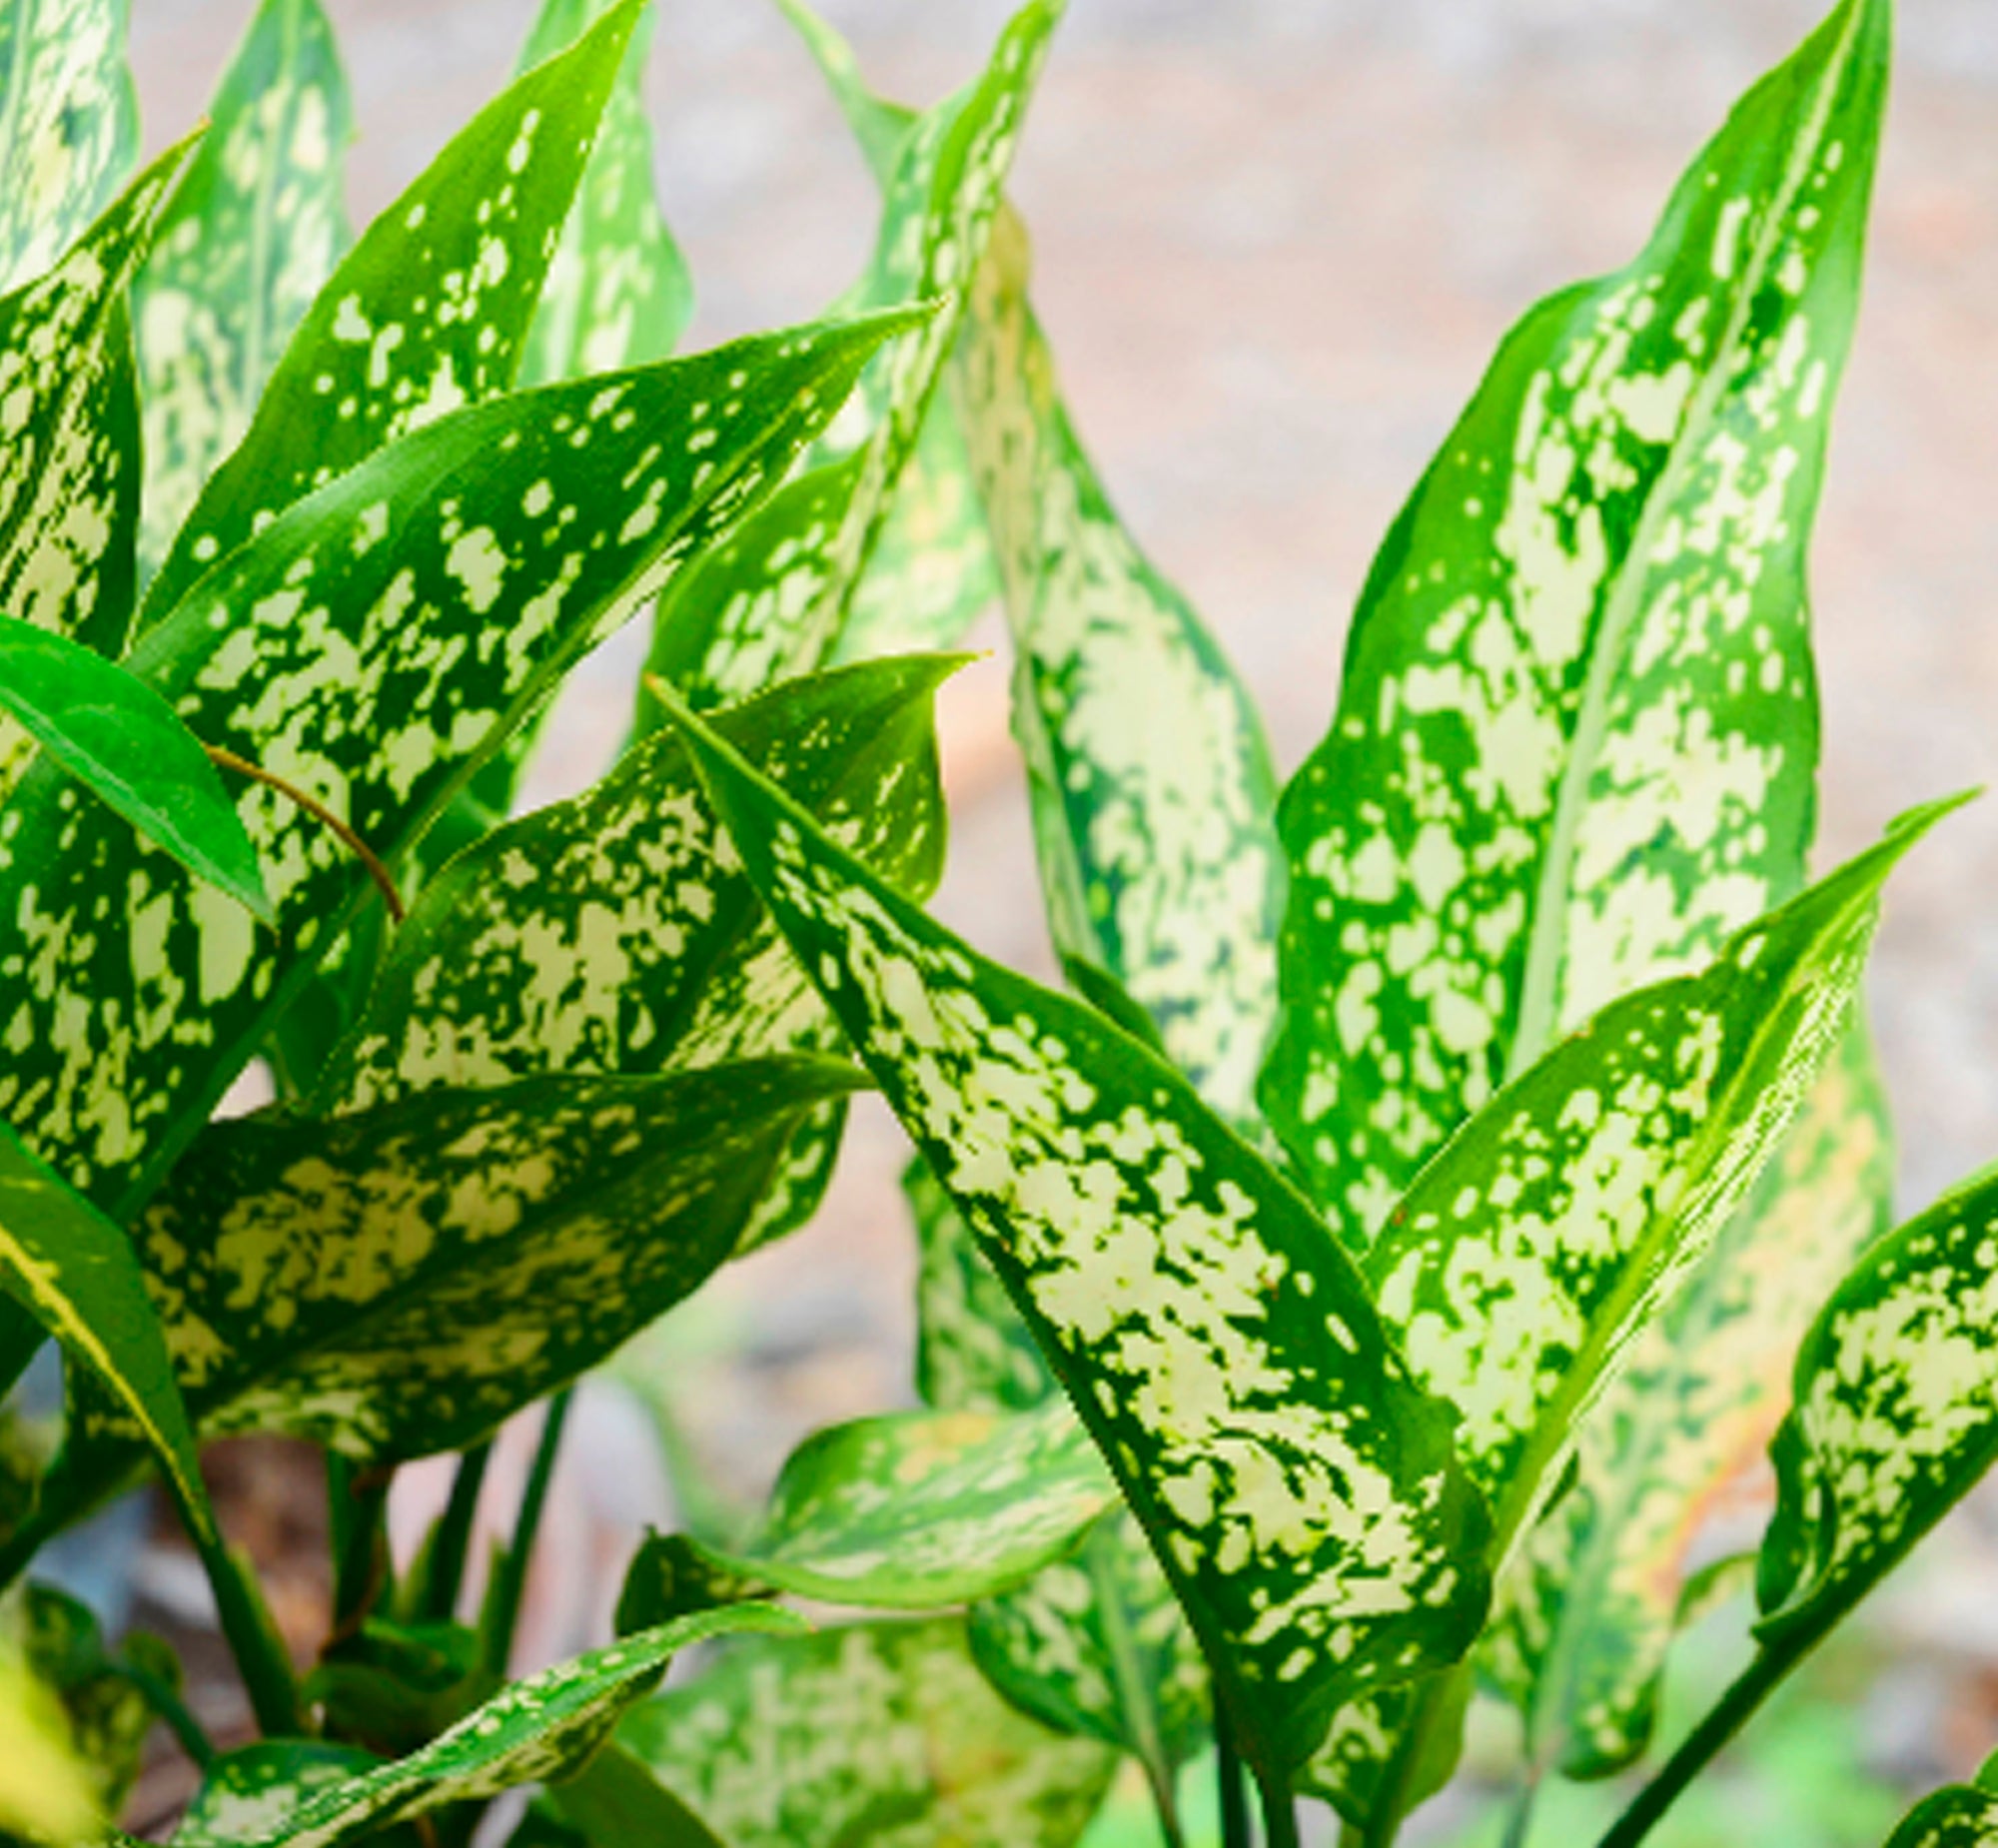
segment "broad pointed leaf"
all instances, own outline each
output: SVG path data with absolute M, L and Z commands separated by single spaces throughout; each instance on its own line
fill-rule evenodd
M 290 510 L 212 574 L 129 660 L 198 733 L 327 802 L 382 857 L 397 857 L 569 666 L 655 583 L 728 523 L 821 425 L 879 339 L 902 324 L 893 317 L 749 340 L 708 355 L 482 406 L 416 432 Z M 194 887 L 166 857 L 133 852 L 131 831 L 38 767 L 16 792 L 0 847 L 0 1105 L 74 1181 L 129 1220 L 373 888 L 344 843 L 274 790 L 248 784 L 238 802 L 279 913 L 275 940 L 261 940 L 235 903 Z M 719 423 L 719 382 L 744 375 L 734 418 Z M 679 462 L 696 435 L 703 460 L 689 474 Z
M 1089 1009 L 985 961 L 844 854 L 801 812 L 689 714 L 680 715 L 703 779 L 765 901 L 1016 1300 L 1138 1513 L 1207 1651 L 1251 1763 L 1282 1772 L 1310 1751 L 1340 1695 L 1460 1654 L 1483 1611 L 1483 1507 L 1457 1468 L 1447 1413 L 1413 1385 L 1356 1271 L 1300 1197 L 1205 1107 L 1177 1074 Z
M 1991 1848 L 1998 1843 L 1998 1791 L 1975 1784 L 1948 1786 L 1929 1795 L 1916 1805 L 1895 1829 L 1884 1848 Z
M 673 1794 L 664 1789 L 636 1757 L 613 1741 L 600 1749 L 577 1775 L 548 1790 L 540 1801 L 595 1848 L 614 1848 L 642 1842 L 646 1848 L 726 1848 L 719 1838 Z M 516 1834 L 510 1848 L 526 1848 Z
M 0 12 L 0 173 L 9 177 L 0 194 L 0 290 L 11 290 L 50 269 L 124 180 L 138 142 L 136 94 L 125 56 L 128 0 L 11 0 Z
M 755 1639 L 735 1647 L 697 1679 L 631 1709 L 618 1738 L 733 1848 L 1001 1848 L 1077 1840 L 1108 1785 L 1115 1759 L 1098 1744 L 1057 1739 L 998 1699 L 969 1661 L 958 1621 L 936 1619 L 834 1628 L 805 1638 Z
M 0 616 L 0 709 L 4 709 L 60 764 L 134 827 L 168 851 L 182 864 L 268 922 L 273 916 L 255 851 L 208 755 L 162 697 L 144 681 L 78 643 L 10 617 Z
M 210 565 L 236 551 L 274 516 L 401 436 L 457 408 L 481 403 L 511 386 L 548 265 L 588 155 L 603 107 L 643 0 L 622 0 L 575 48 L 519 79 L 460 132 L 419 179 L 371 225 L 319 293 L 273 371 L 246 436 L 207 483 L 147 591 L 141 617 L 142 631 L 165 619 Z
M 717 1610 L 632 1636 L 514 1683 L 417 1753 L 310 1792 L 252 1837 L 235 1836 L 230 1848 L 334 1848 L 453 1803 L 486 1798 L 529 1782 L 556 1779 L 580 1767 L 611 1730 L 623 1709 L 647 1690 L 674 1653 L 718 1635 L 747 1630 L 777 1631 L 803 1627 L 802 1620 L 766 1606 L 746 1605 Z
M 806 1109 L 856 1086 L 852 1068 L 823 1062 L 775 1061 L 647 1080 L 545 1078 L 482 1092 L 439 1091 L 325 1124 L 273 1115 L 217 1122 L 195 1144 L 133 1230 L 192 1416 L 206 1432 L 258 1429 L 307 1435 L 355 1457 L 378 1461 L 466 1446 L 512 1412 L 583 1372 L 692 1290 L 728 1257 L 788 1133 Z M 93 1400 L 76 1417 L 85 1441 L 123 1434 L 124 1421 Z
M 206 1771 L 201 1786 L 172 1836 L 174 1848 L 233 1848 L 261 1838 L 313 1795 L 380 1767 L 381 1759 L 361 1747 L 320 1740 L 261 1741 L 221 1755 Z M 421 1839 L 413 1826 L 383 1832 L 383 1848 L 421 1848 Z
M 263 0 L 209 108 L 210 129 L 161 221 L 158 244 L 134 288 L 134 326 L 143 387 L 146 488 L 140 544 L 143 569 L 156 568 L 215 468 L 250 429 L 258 400 L 281 354 L 350 241 L 341 182 L 345 152 L 353 131 L 349 97 L 333 34 L 318 0 Z
M 1378 555 L 1351 633 L 1339 712 L 1326 739 L 1286 792 L 1281 822 L 1294 878 L 1281 951 L 1285 1018 L 1262 1088 L 1266 1111 L 1344 1237 L 1364 1243 L 1419 1167 L 1470 1112 L 1613 995 L 1691 966 L 1799 883 L 1812 814 L 1817 725 L 1802 569 L 1835 383 L 1848 345 L 1887 57 L 1888 0 L 1845 0 L 1796 55 L 1751 91 L 1679 185 L 1648 248 L 1624 271 L 1548 298 L 1516 327 Z

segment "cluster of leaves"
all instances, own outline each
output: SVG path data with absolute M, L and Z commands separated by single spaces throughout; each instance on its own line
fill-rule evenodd
M 786 0 L 882 188 L 882 228 L 864 276 L 819 322 L 675 360 L 691 292 L 651 190 L 640 0 L 545 0 L 516 80 L 352 242 L 338 180 L 350 109 L 318 0 L 263 0 L 202 132 L 136 175 L 116 0 L 0 0 L 0 1390 L 51 1336 L 67 1362 L 61 1444 L 46 1460 L 0 1407 L 0 1585 L 24 1578 L 43 1542 L 152 1466 L 204 1562 L 263 1737 L 218 1752 L 147 1643 L 110 1655 L 85 1611 L 25 1581 L 0 1623 L 0 1829 L 72 1841 L 120 1805 L 150 1716 L 167 1717 L 205 1776 L 176 1841 L 230 1848 L 469 1838 L 496 1793 L 538 1784 L 516 1844 L 1072 1843 L 1128 1760 L 1181 1843 L 1180 1772 L 1215 1746 L 1226 1839 L 1295 1843 L 1298 1797 L 1323 1798 L 1371 1845 L 1450 1778 L 1480 1690 L 1524 1716 L 1522 1786 L 1619 1770 L 1644 1752 L 1674 1630 L 1752 1563 L 1752 1660 L 1611 1832 L 1632 1844 L 1768 1691 L 1870 1590 L 1998 1454 L 1993 1175 L 1889 1232 L 1886 1115 L 1856 999 L 1883 884 L 1947 801 L 1810 883 L 1817 743 L 1804 556 L 1855 300 L 1888 54 L 1888 0 L 1847 0 L 1733 111 L 1629 267 L 1547 299 L 1520 321 L 1387 538 L 1363 594 L 1326 740 L 1281 789 L 1250 700 L 1195 614 L 1121 526 L 1063 406 L 1004 181 L 1061 4 L 1029 0 L 968 88 L 921 114 L 874 96 L 832 32 Z M 655 1535 L 630 1564 L 613 1645 L 521 1682 L 504 1679 L 521 1579 L 570 1384 L 730 1262 L 811 1215 L 855 1089 L 873 1084 L 914 1141 L 922 1406 L 818 1433 L 791 1458 L 756 1529 Z M 1067 995 L 988 962 L 924 911 L 945 843 L 930 702 L 966 622 L 995 595 L 1008 617 L 1038 856 Z M 254 1429 L 324 1445 L 334 1492 L 336 1600 L 324 1653 L 302 1681 L 208 1503 L 201 1440 Z M 594 788 L 513 818 L 519 775 L 566 669 L 628 618 L 651 627 L 628 743 Z M 517 1533 L 476 1614 L 462 1614 L 468 1532 L 494 1427 L 552 1394 Z M 1759 1555 L 1694 1570 L 1703 1509 L 1768 1444 L 1779 1494 Z M 405 1459 L 461 1451 L 454 1497 L 418 1558 L 387 1557 L 383 1484 Z M 1983 1786 L 1931 1798 L 1895 1843 L 1998 1840 Z M 233 1120 L 217 1104 L 259 1058 L 280 1102 Z M 732 1635 L 692 1680 L 653 1692 L 678 1650 Z M 782 1597 L 875 1614 L 810 1632 Z

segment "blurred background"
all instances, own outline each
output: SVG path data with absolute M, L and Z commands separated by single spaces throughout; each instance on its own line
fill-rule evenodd
M 1740 91 L 1816 22 L 1816 0 L 1074 0 L 1028 124 L 1012 189 L 1037 242 L 1037 295 L 1078 425 L 1136 536 L 1191 595 L 1264 704 L 1281 767 L 1296 765 L 1330 716 L 1347 616 L 1375 544 L 1512 320 L 1541 293 L 1631 255 L 1675 176 Z M 1991 0 L 1902 0 L 1900 60 L 1877 201 L 1867 303 L 1838 423 L 1813 574 L 1826 723 L 1822 851 L 1840 857 L 1917 799 L 1998 778 L 1998 6 Z M 880 1116 L 860 1122 L 824 1222 L 731 1274 L 665 1331 L 638 1396 L 592 1395 L 568 1448 L 549 1549 L 581 1548 L 541 1589 L 530 1646 L 543 1659 L 587 1639 L 636 1525 L 669 1509 L 654 1417 L 732 1492 L 754 1494 L 806 1426 L 907 1400 L 909 1252 L 894 1183 L 904 1151 Z M 815 314 L 858 272 L 874 232 L 874 191 L 807 57 L 764 0 L 660 0 L 649 82 L 663 202 L 698 284 L 697 344 Z M 1870 994 L 1900 1124 L 1906 1212 L 1998 1153 L 1998 800 L 1956 818 L 1896 876 Z M 349 174 L 356 223 L 383 207 L 511 71 L 533 0 L 325 0 L 348 59 L 360 131 Z M 1974 1511 L 1888 1613 L 1894 1645 L 1941 1665 L 1874 1701 L 1867 1746 L 1918 1782 L 1964 1771 L 1998 1738 L 1991 1700 L 1998 1622 Z M 956 827 L 942 911 L 987 951 L 1047 970 L 999 656 L 958 677 L 943 720 Z M 1006 15 L 1003 0 L 822 0 L 882 91 L 927 102 L 969 77 Z M 150 149 L 190 127 L 250 15 L 250 0 L 135 0 L 131 33 Z M 536 784 L 546 798 L 594 777 L 622 723 L 635 650 L 591 663 Z M 274 1548 L 299 1518 L 278 1471 L 244 1468 L 246 1504 L 268 1483 Z

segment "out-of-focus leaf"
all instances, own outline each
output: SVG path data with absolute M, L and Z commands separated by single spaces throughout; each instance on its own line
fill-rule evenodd
M 243 440 L 208 480 L 147 589 L 140 618 L 142 632 L 167 618 L 211 565 L 235 552 L 273 516 L 348 471 L 391 441 L 461 407 L 479 404 L 511 386 L 551 256 L 592 144 L 597 124 L 643 0 L 621 0 L 570 51 L 527 74 L 481 111 L 407 191 L 369 227 L 317 296 L 273 370 Z
M 1299 1196 L 1204 1106 L 1181 1077 L 1093 1011 L 984 960 L 857 864 L 709 729 L 684 710 L 679 716 L 712 799 L 764 900 L 1025 1315 L 1143 1523 L 1206 1649 L 1250 1763 L 1282 1776 L 1312 1749 L 1341 1696 L 1461 1655 L 1484 1612 L 1484 1508 L 1457 1466 L 1448 1413 L 1408 1377 L 1358 1273 Z
M 1867 1034 L 1850 1026 L 1784 1144 L 1685 1289 L 1633 1344 L 1630 1361 L 1581 1430 L 1577 1477 L 1527 1540 L 1519 1568 L 1500 1586 L 1499 1671 L 1527 1711 L 1534 1758 L 1571 1776 L 1601 1775 L 1634 1759 L 1649 1738 L 1665 1651 L 1685 1622 L 1686 1560 L 1714 1504 L 1762 1452 L 1787 1406 L 1791 1363 L 1803 1333 L 1841 1276 L 1888 1225 L 1894 1161 L 1880 1079 Z
M 860 1082 L 849 1064 L 775 1059 L 649 1079 L 541 1078 L 483 1092 L 437 1091 L 330 1122 L 261 1116 L 216 1122 L 197 1141 L 134 1229 L 133 1243 L 158 1306 L 188 1406 L 204 1431 L 273 1430 L 309 1436 L 371 1462 L 461 1447 L 601 1359 L 702 1281 L 732 1253 L 744 1219 L 799 1116 Z M 94 1395 L 77 1410 L 74 1448 L 125 1435 L 126 1422 Z
M 275 918 L 254 848 L 212 762 L 166 701 L 150 685 L 81 644 L 12 617 L 0 616 L 0 704 L 53 758 L 128 822 L 189 869 L 268 922 Z
M 210 574 L 127 661 L 198 733 L 316 796 L 392 862 L 569 667 L 647 591 L 732 520 L 815 432 L 879 341 L 906 323 L 893 316 L 759 337 L 710 354 L 481 406 L 417 431 L 288 511 Z M 195 885 L 165 856 L 145 853 L 122 823 L 39 765 L 14 793 L 0 843 L 0 1103 L 47 1159 L 129 1222 L 318 962 L 373 894 L 367 875 L 337 837 L 274 790 L 248 784 L 238 802 L 279 914 L 269 942 L 234 902 Z M 739 373 L 735 416 L 721 422 L 719 385 Z M 703 459 L 690 472 L 680 464 L 694 437 Z
M 134 288 L 134 328 L 144 396 L 145 493 L 140 538 L 141 569 L 155 569 L 217 464 L 244 438 L 272 369 L 349 242 L 342 181 L 344 152 L 353 132 L 349 94 L 331 29 L 318 0 L 263 0 L 209 107 L 209 130 L 160 222 L 157 244 Z
M 57 1697 L 66 1720 L 68 1738 L 85 1768 L 94 1808 L 103 1815 L 118 1815 L 136 1779 L 153 1714 L 145 1696 L 108 1656 L 98 1619 L 89 1608 L 55 1587 L 32 1582 L 23 1588 L 17 1603 L 0 1615 L 6 1634 L 0 1650 L 12 1646 L 36 1677 Z
M 0 11 L 0 173 L 9 177 L 0 191 L 0 290 L 11 290 L 51 268 L 123 181 L 138 142 L 137 98 L 125 56 L 129 0 L 11 0 Z
M 632 1708 L 620 1726 L 619 1739 L 733 1848 L 1005 1848 L 1077 1839 L 1108 1785 L 1115 1757 L 1099 1744 L 1057 1739 L 997 1698 L 968 1660 L 959 1621 L 935 1619 L 833 1628 L 805 1638 L 756 1639 L 735 1647 L 697 1679 Z
M 665 1789 L 633 1754 L 613 1741 L 600 1749 L 577 1775 L 552 1788 L 542 1799 L 561 1821 L 575 1829 L 595 1848 L 627 1848 L 642 1843 L 645 1848 L 726 1848 L 719 1838 L 673 1794 Z
M 1293 881 L 1281 953 L 1284 1018 L 1261 1091 L 1267 1114 L 1343 1237 L 1364 1244 L 1415 1173 L 1470 1112 L 1614 995 L 1692 966 L 1802 881 L 1818 738 L 1802 569 L 1836 380 L 1849 342 L 1887 59 L 1888 0 L 1845 0 L 1796 55 L 1750 92 L 1680 183 L 1648 248 L 1624 271 L 1548 298 L 1516 327 L 1379 553 L 1351 633 L 1338 716 L 1282 804 Z
M 75 1754 L 60 1704 L 11 1651 L 0 1649 L 0 1829 L 56 1842 L 79 1841 L 95 1837 L 101 1826 L 87 1771 Z

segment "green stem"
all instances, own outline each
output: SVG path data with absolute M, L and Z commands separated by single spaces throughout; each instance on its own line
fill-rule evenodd
M 1233 1731 L 1217 1701 L 1215 1717 L 1215 1732 L 1217 1751 L 1217 1780 L 1223 1848 L 1254 1848 L 1244 1764 L 1234 1742 Z
M 449 1620 L 455 1612 L 462 1587 L 476 1513 L 492 1452 L 491 1440 L 465 1451 L 460 1458 L 450 1495 L 433 1535 L 421 1590 L 419 1616 L 440 1621 Z
M 181 1517 L 208 1576 L 215 1599 L 221 1631 L 239 1667 L 259 1729 L 268 1737 L 301 1737 L 309 1730 L 299 1689 L 285 1645 L 258 1586 L 254 1570 L 246 1556 L 228 1547 L 217 1528 L 183 1507 Z
M 1795 1632 L 1760 1650 L 1600 1840 L 1599 1848 L 1636 1848 L 1682 1792 L 1729 1741 L 1793 1667 L 1814 1647 L 1831 1625 L 1827 1624 L 1808 1630 Z
M 357 1471 L 346 1458 L 330 1450 L 326 1459 L 331 1540 L 335 1577 L 330 1647 L 356 1633 L 377 1603 L 387 1574 L 386 1505 L 394 1470 Z
M 1540 1775 L 1537 1766 L 1529 1765 L 1521 1780 L 1517 1795 L 1511 1807 L 1501 1848 L 1526 1848 L 1530 1834 Z
M 1267 1848 L 1300 1848 L 1299 1825 L 1295 1798 L 1280 1779 L 1258 1775 L 1258 1779 Z
M 511 1651 L 529 1561 L 573 1388 L 564 1388 L 550 1399 L 534 1457 L 525 1482 L 511 1543 L 498 1561 L 482 1618 L 486 1664 L 497 1672 L 503 1672 Z
M 217 1756 L 217 1749 L 204 1728 L 191 1710 L 168 1683 L 147 1669 L 129 1660 L 109 1663 L 110 1671 L 136 1689 L 156 1715 L 165 1722 L 195 1767 L 205 1774 Z

